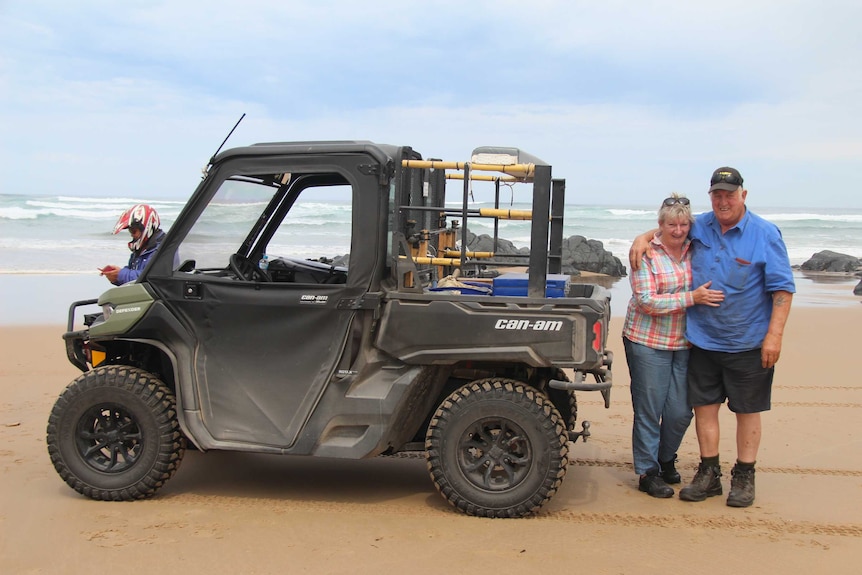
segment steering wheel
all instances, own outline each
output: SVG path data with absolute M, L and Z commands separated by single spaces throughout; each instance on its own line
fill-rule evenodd
M 230 269 L 240 280 L 247 281 L 270 282 L 271 278 L 265 271 L 261 270 L 257 264 L 247 257 L 238 253 L 235 253 L 230 256 L 229 261 Z

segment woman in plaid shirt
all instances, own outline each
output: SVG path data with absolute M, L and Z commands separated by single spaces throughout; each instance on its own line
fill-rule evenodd
M 688 235 L 693 219 L 688 198 L 674 194 L 662 202 L 658 215 L 659 230 L 651 241 L 651 250 L 644 255 L 641 266 L 631 274 L 632 297 L 629 303 L 623 329 L 623 339 L 631 380 L 631 390 L 634 415 L 632 436 L 634 467 L 639 477 L 639 490 L 660 498 L 671 498 L 675 492 L 668 484 L 680 483 L 680 474 L 675 470 L 676 453 L 692 418 L 692 410 L 687 398 L 686 372 L 690 345 L 684 337 L 686 308 L 698 304 L 716 306 L 724 299 L 723 292 L 709 289 L 709 282 L 691 291 L 690 246 Z

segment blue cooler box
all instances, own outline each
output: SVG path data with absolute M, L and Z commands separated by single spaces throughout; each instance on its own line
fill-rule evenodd
M 511 272 L 503 274 L 493 279 L 493 296 L 517 296 L 526 297 L 528 290 L 528 274 Z M 570 276 L 563 274 L 547 274 L 546 297 L 552 298 L 561 297 L 565 297 L 570 283 Z

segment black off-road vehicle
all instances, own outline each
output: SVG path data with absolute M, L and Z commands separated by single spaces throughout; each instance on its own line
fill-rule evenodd
M 447 501 L 469 515 L 515 518 L 533 513 L 557 491 L 566 472 L 569 443 L 589 434 L 587 421 L 577 431 L 575 391 L 601 391 L 608 407 L 612 358 L 606 347 L 611 294 L 600 286 L 565 282 L 560 272 L 565 182 L 551 177 L 551 166 L 515 148 L 479 148 L 467 163 L 424 160 L 411 148 L 358 141 L 267 143 L 227 150 L 213 157 L 198 188 L 171 227 L 160 249 L 136 282 L 105 291 L 98 299 L 72 303 L 64 337 L 69 360 L 84 372 L 59 396 L 48 421 L 47 448 L 57 472 L 74 490 L 98 500 L 131 500 L 152 496 L 177 470 L 189 441 L 200 451 L 227 450 L 354 459 L 423 451 L 433 483 Z M 349 266 L 301 258 L 291 252 L 292 209 L 340 195 L 349 209 Z M 507 217 L 531 220 L 530 256 L 500 258 L 496 253 L 468 253 L 468 224 L 480 217 L 496 224 Z M 494 186 L 497 207 L 501 184 L 532 187 L 532 211 L 470 207 L 472 185 Z M 447 178 L 459 193 L 455 201 L 446 201 Z M 519 264 L 522 274 L 506 273 Z M 267 255 L 266 270 L 258 264 Z

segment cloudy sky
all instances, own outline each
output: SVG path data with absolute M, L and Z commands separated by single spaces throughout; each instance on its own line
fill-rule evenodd
M 711 170 L 722 165 L 736 166 L 746 179 L 750 205 L 861 207 L 862 153 L 862 3 L 857 0 L 630 1 L 604 0 L 465 1 L 245 0 L 102 1 L 0 0 L 0 193 L 186 198 L 199 181 L 201 169 L 242 113 L 248 114 L 227 144 L 316 139 L 359 139 L 412 146 L 425 156 L 465 161 L 474 147 L 484 145 L 518 146 L 554 165 L 554 176 L 567 178 L 569 203 L 653 205 L 670 191 L 705 195 Z

